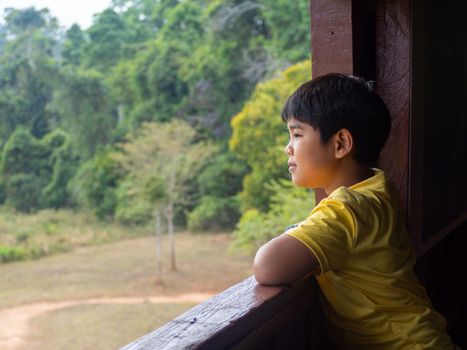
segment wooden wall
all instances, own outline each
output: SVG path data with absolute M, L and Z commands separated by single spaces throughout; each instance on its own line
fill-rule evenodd
M 392 130 L 378 165 L 390 176 L 399 190 L 401 207 L 418 256 L 416 271 L 435 305 L 447 319 L 449 329 L 459 344 L 466 345 L 465 333 L 467 312 L 465 298 L 467 291 L 459 277 L 464 275 L 463 251 L 467 245 L 467 141 L 467 1 L 446 0 L 442 3 L 420 0 L 310 0 L 311 24 L 312 69 L 313 77 L 332 72 L 351 73 L 376 82 L 376 88 L 385 100 L 392 115 Z M 323 191 L 316 191 L 317 202 L 326 196 Z
M 400 194 L 400 204 L 405 216 L 407 216 L 408 162 L 410 107 L 409 99 L 410 79 L 410 13 L 408 0 L 403 0 L 388 2 L 376 1 L 310 0 L 311 19 L 312 73 L 313 77 L 332 72 L 337 72 L 357 75 L 369 80 L 375 80 L 376 88 L 385 100 L 392 115 L 392 130 L 386 145 L 382 152 L 379 167 L 386 171 L 398 187 Z M 323 191 L 317 191 L 317 201 L 325 196 Z

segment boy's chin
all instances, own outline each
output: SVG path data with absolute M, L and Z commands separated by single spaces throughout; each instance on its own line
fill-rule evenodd
M 302 181 L 299 181 L 301 180 L 294 178 L 292 175 L 292 182 L 294 186 L 304 188 L 311 188 L 306 182 Z

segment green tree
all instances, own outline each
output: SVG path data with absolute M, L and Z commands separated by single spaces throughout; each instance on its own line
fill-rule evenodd
M 124 176 L 124 173 L 117 163 L 110 157 L 110 151 L 104 150 L 99 152 L 92 158 L 81 164 L 70 184 L 74 200 L 83 208 L 90 210 L 100 219 L 110 219 L 114 217 L 117 204 L 117 190 L 119 183 Z
M 4 142 L 15 129 L 20 125 L 24 126 L 30 130 L 35 137 L 42 137 L 50 130 L 49 121 L 49 115 L 46 108 L 52 94 L 52 82 L 58 68 L 54 63 L 54 58 L 58 48 L 58 26 L 56 20 L 52 18 L 47 10 L 38 11 L 33 8 L 18 10 L 10 8 L 6 10 L 5 23 L 6 41 L 2 47 L 2 53 L 0 60 L 0 139 Z
M 281 179 L 272 181 L 265 186 L 268 190 L 272 194 L 270 198 L 270 209 L 266 212 L 261 212 L 254 208 L 246 211 L 237 225 L 234 235 L 234 240 L 233 247 L 243 249 L 253 253 L 263 244 L 285 231 L 286 227 L 301 221 L 308 216 L 314 205 L 313 191 L 302 188 L 295 187 L 290 180 Z
M 241 202 L 243 211 L 254 208 L 264 212 L 268 209 L 271 192 L 265 185 L 274 179 L 284 178 L 288 176 L 284 150 L 288 137 L 285 126 L 280 117 L 282 107 L 289 95 L 302 83 L 310 78 L 310 61 L 305 61 L 290 67 L 281 73 L 278 77 L 257 85 L 251 97 L 245 104 L 241 112 L 232 118 L 232 126 L 233 132 L 229 143 L 231 151 L 250 166 L 251 172 L 244 178 Z
M 288 66 L 299 61 L 309 58 L 311 50 L 310 43 L 310 25 L 309 0 L 303 0 L 291 1 L 285 0 L 260 0 L 261 5 L 261 10 L 265 23 L 269 30 L 270 39 L 265 43 L 271 54 L 275 59 L 275 66 L 280 67 Z
M 80 65 L 84 55 L 84 49 L 87 42 L 86 34 L 81 29 L 79 25 L 74 24 L 66 31 L 66 38 L 63 44 L 62 55 L 65 66 L 67 64 L 78 66 Z
M 57 122 L 61 127 L 72 135 L 72 141 L 76 148 L 80 150 L 80 154 L 82 159 L 86 160 L 90 158 L 112 140 L 112 133 L 119 121 L 112 108 L 112 102 L 109 90 L 104 80 L 102 73 L 97 71 L 68 67 L 67 69 L 63 69 L 57 82 L 52 101 L 49 105 L 49 110 L 56 115 Z
M 26 129 L 18 127 L 8 140 L 2 152 L 0 167 L 0 175 L 5 189 L 6 203 L 19 210 L 27 212 L 49 207 L 57 208 L 68 204 L 69 194 L 67 190 L 67 185 L 74 172 L 77 159 L 69 141 L 69 136 L 63 131 L 56 129 L 39 141 Z
M 188 226 L 190 230 L 195 231 L 220 230 L 232 230 L 240 217 L 240 212 L 238 194 L 242 187 L 242 179 L 248 170 L 244 162 L 239 161 L 232 153 L 224 151 L 220 153 L 210 161 L 206 167 L 202 170 L 197 178 L 199 195 L 201 197 L 197 205 L 190 213 L 188 217 Z
M 106 71 L 117 63 L 125 55 L 124 50 L 125 43 L 129 41 L 128 34 L 124 20 L 112 9 L 107 9 L 98 15 L 94 23 L 86 32 L 89 37 L 89 41 L 85 48 L 86 53 L 83 59 L 83 63 L 86 68 L 92 68 L 102 71 Z
M 34 211 L 42 206 L 41 189 L 47 185 L 50 174 L 47 159 L 48 158 L 47 149 L 32 136 L 29 131 L 23 128 L 18 128 L 10 137 L 6 143 L 2 153 L 0 169 L 2 180 L 5 186 L 6 200 L 7 203 L 18 210 L 26 212 Z
M 172 270 L 176 270 L 174 231 L 174 213 L 175 207 L 183 204 L 186 200 L 187 185 L 192 177 L 199 171 L 206 161 L 215 151 L 211 144 L 204 142 L 196 142 L 196 133 L 188 124 L 176 119 L 166 123 L 144 123 L 140 129 L 128 138 L 127 142 L 120 146 L 121 151 L 115 153 L 112 158 L 121 165 L 127 173 L 125 181 L 128 191 L 136 196 L 140 202 L 149 201 L 153 203 L 162 203 L 167 222 L 171 249 Z M 164 187 L 164 196 L 158 200 L 154 194 L 148 197 L 148 191 L 153 194 L 151 183 L 157 174 L 157 182 L 163 181 Z
M 268 32 L 260 12 L 260 3 L 230 0 L 228 1 L 212 1 L 205 9 L 205 18 L 206 34 L 202 43 L 196 47 L 190 59 L 184 61 L 182 69 L 189 92 L 189 97 L 183 107 L 183 112 L 193 125 L 199 125 L 210 137 L 223 138 L 229 135 L 230 129 L 229 125 L 231 117 L 240 110 L 243 103 L 250 95 L 256 83 L 266 76 L 270 65 L 267 59 L 267 51 L 264 45 Z
M 42 188 L 43 206 L 57 209 L 62 207 L 71 206 L 71 196 L 68 184 L 75 174 L 78 164 L 78 157 L 71 142 L 69 134 L 64 131 L 57 128 L 45 136 L 41 141 L 49 151 L 49 165 L 51 168 L 51 174 L 49 182 L 46 187 Z
M 130 120 L 137 125 L 144 121 L 166 121 L 177 115 L 182 116 L 181 110 L 188 95 L 188 88 L 182 67 L 185 60 L 190 60 L 194 50 L 201 42 L 204 32 L 202 17 L 202 9 L 194 2 L 181 2 L 172 9 L 167 9 L 166 22 L 160 30 L 154 40 L 149 42 L 145 51 L 141 52 L 135 59 L 130 83 L 133 89 L 136 100 L 130 113 Z

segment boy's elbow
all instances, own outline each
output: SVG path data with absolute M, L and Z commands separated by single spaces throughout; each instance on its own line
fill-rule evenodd
M 254 269 L 254 275 L 256 280 L 258 284 L 263 285 L 272 286 L 279 285 L 283 285 L 292 283 L 293 281 L 289 280 L 286 276 L 283 276 L 280 272 L 280 268 L 274 266 L 273 262 L 262 261 L 258 261 L 257 262 L 255 258 Z
M 271 280 L 270 272 L 268 271 L 267 267 L 263 266 L 263 264 L 255 258 L 254 267 L 254 275 L 257 282 L 258 283 L 262 285 L 272 285 Z
M 262 265 L 258 262 L 258 264 L 255 259 L 254 270 L 254 275 L 256 280 L 258 284 L 265 285 L 274 285 L 274 279 L 267 267 Z
M 268 244 L 264 244 L 258 251 L 255 257 L 253 267 L 254 271 L 254 275 L 257 282 L 262 285 L 274 285 L 285 284 L 278 276 L 279 270 L 275 265 L 276 259 L 273 258 L 273 255 Z
M 262 285 L 282 285 L 291 284 L 299 280 L 309 273 L 315 271 L 318 266 L 318 262 L 314 255 L 301 243 L 294 238 L 282 235 L 273 239 L 261 247 L 256 254 L 253 265 L 255 278 L 258 283 Z

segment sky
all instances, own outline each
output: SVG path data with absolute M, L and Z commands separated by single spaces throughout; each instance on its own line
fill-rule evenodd
M 69 28 L 74 23 L 78 23 L 82 29 L 88 28 L 92 23 L 93 14 L 101 12 L 111 4 L 111 0 L 81 0 L 77 1 L 69 0 L 0 0 L 0 17 L 3 18 L 3 12 L 5 8 L 11 7 L 19 9 L 30 7 L 34 7 L 38 10 L 44 8 L 48 8 L 51 14 L 58 19 L 60 25 Z

